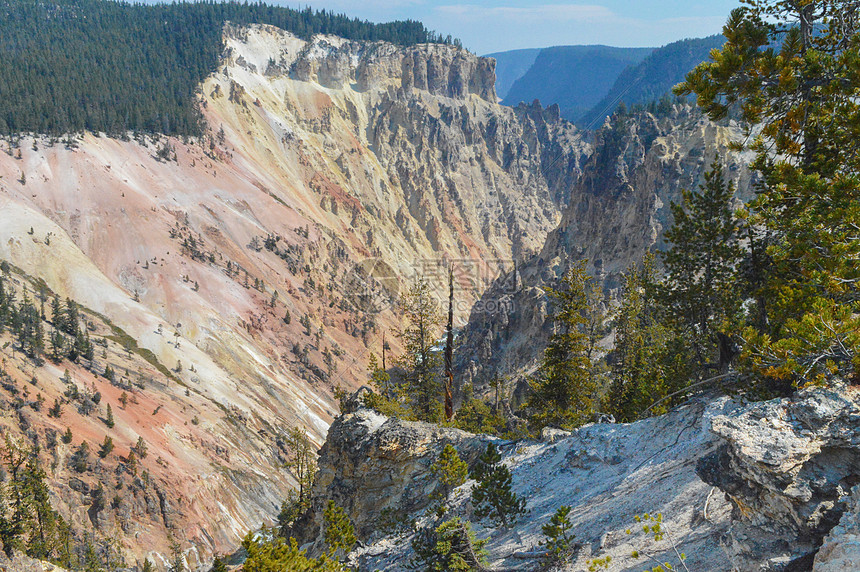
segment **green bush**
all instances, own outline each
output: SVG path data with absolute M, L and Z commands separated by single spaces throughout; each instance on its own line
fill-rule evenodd
M 540 544 L 546 548 L 545 563 L 552 568 L 568 561 L 577 548 L 574 542 L 574 536 L 571 532 L 572 525 L 568 517 L 571 510 L 571 506 L 561 505 L 547 524 L 542 525 L 542 532 L 547 539 Z
M 483 548 L 486 542 L 477 540 L 469 524 L 458 518 L 454 518 L 445 522 L 434 528 L 428 528 L 418 532 L 412 542 L 412 546 L 415 554 L 412 564 L 413 568 L 420 569 L 430 572 L 467 572 L 484 569 L 485 555 Z
M 324 511 L 324 540 L 329 549 L 329 553 L 333 558 L 337 553 L 347 554 L 355 545 L 357 541 L 352 523 L 342 507 L 337 506 L 333 500 L 329 500 Z
M 309 558 L 304 551 L 300 550 L 294 537 L 288 540 L 278 537 L 267 540 L 256 540 L 253 533 L 248 533 L 242 544 L 248 555 L 243 567 L 244 572 L 346 572 L 345 568 L 326 554 L 317 559 Z

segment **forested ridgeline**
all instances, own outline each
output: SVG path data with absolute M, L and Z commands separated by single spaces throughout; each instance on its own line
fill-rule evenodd
M 5 0 L 0 8 L 0 134 L 31 132 L 57 134 L 86 130 L 116 135 L 132 130 L 191 136 L 202 132 L 202 121 L 193 96 L 200 82 L 216 69 L 222 49 L 222 27 L 228 21 L 238 24 L 260 23 L 273 25 L 305 38 L 321 32 L 356 40 L 385 41 L 403 45 L 432 42 L 454 43 L 450 36 L 444 39 L 414 20 L 375 24 L 326 11 L 298 10 L 258 3 L 216 2 L 189 2 L 147 5 L 103 0 Z

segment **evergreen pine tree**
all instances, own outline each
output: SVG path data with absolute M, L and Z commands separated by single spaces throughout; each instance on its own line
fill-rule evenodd
M 429 572 L 471 572 L 477 570 L 485 570 L 485 552 L 483 548 L 487 541 L 478 541 L 469 524 L 458 518 L 453 518 L 437 526 L 424 529 L 418 532 L 412 540 L 412 546 L 415 553 L 411 568 L 425 570 Z
M 110 404 L 107 404 L 107 409 L 106 414 L 105 423 L 109 428 L 113 428 L 115 424 L 114 415 L 113 417 L 112 408 Z
M 126 458 L 126 463 L 131 474 L 136 475 L 137 473 L 137 464 L 138 466 L 137 456 L 133 448 L 131 448 L 128 455 Z
M 343 509 L 337 505 L 333 500 L 329 500 L 324 511 L 324 539 L 330 555 L 334 558 L 339 553 L 344 555 L 350 552 L 355 545 L 357 541 L 352 523 Z
M 448 275 L 449 296 L 448 297 L 448 314 L 445 331 L 446 331 L 446 341 L 444 354 L 445 372 L 445 394 L 444 398 L 445 420 L 450 422 L 454 415 L 453 404 L 454 379 L 453 374 L 453 355 L 454 337 L 453 330 L 454 308 L 454 282 L 453 265 L 450 265 Z
M 8 472 L 9 478 L 4 492 L 7 502 L 6 513 L 0 533 L 5 553 L 10 557 L 14 549 L 25 551 L 27 529 L 32 500 L 25 485 L 24 475 L 27 458 L 26 452 L 22 450 L 12 441 L 10 436 L 5 434 L 5 445 L 2 451 L 3 468 Z
M 662 254 L 666 275 L 658 295 L 680 335 L 687 339 L 700 370 L 711 369 L 725 373 L 732 356 L 727 353 L 731 344 L 726 333 L 735 324 L 741 301 L 735 272 L 744 254 L 739 241 L 739 224 L 730 205 L 736 188 L 732 182 L 726 182 L 720 160 L 715 160 L 704 176 L 705 182 L 697 192 L 683 191 L 681 204 L 670 204 L 675 223 L 665 235 L 670 248 Z
M 99 457 L 103 459 L 112 452 L 114 448 L 114 444 L 112 438 L 106 435 L 105 438 L 100 448 L 99 453 Z
M 72 336 L 76 336 L 79 331 L 79 312 L 76 303 L 69 298 L 67 298 L 65 302 L 63 329 L 65 333 Z
M 85 334 L 85 339 L 84 348 L 82 354 L 89 362 L 92 362 L 94 358 L 94 346 L 91 342 L 88 331 Z
M 74 470 L 79 473 L 83 473 L 88 469 L 89 463 L 89 444 L 83 440 L 81 444 L 72 456 L 71 461 L 71 465 Z
M 589 301 L 589 279 L 585 271 L 586 261 L 582 260 L 572 266 L 563 277 L 560 289 L 547 288 L 547 293 L 555 302 L 554 332 L 544 353 L 544 357 L 536 377 L 530 383 L 530 393 L 525 407 L 529 414 L 530 425 L 537 431 L 546 426 L 569 428 L 586 423 L 594 413 L 595 405 L 596 384 L 590 357 L 593 349 L 585 327 L 589 320 L 587 316 L 592 307 Z
M 569 560 L 575 549 L 574 536 L 571 531 L 572 527 L 569 517 L 571 506 L 561 505 L 548 522 L 542 526 L 542 532 L 547 539 L 540 544 L 547 550 L 544 559 L 545 563 L 551 570 Z
M 436 478 L 441 486 L 438 495 L 442 501 L 448 497 L 454 489 L 463 484 L 466 480 L 468 476 L 468 465 L 462 460 L 457 451 L 449 442 L 444 447 L 438 458 L 430 467 L 430 471 Z
M 243 572 L 346 572 L 345 568 L 338 562 L 325 553 L 317 559 L 310 558 L 298 546 L 294 538 L 286 539 L 279 537 L 266 541 L 256 539 L 250 532 L 243 541 L 242 545 L 248 555 L 243 565 Z
M 309 506 L 309 496 L 317 466 L 316 460 L 317 450 L 308 436 L 306 431 L 299 427 L 291 427 L 285 437 L 285 445 L 288 455 L 288 459 L 285 463 L 285 467 L 293 473 L 298 485 L 298 502 L 301 507 L 300 513 Z
M 440 317 L 428 283 L 418 279 L 402 298 L 402 309 L 407 326 L 397 333 L 402 340 L 405 350 L 398 363 L 404 372 L 406 390 L 410 398 L 412 411 L 419 420 L 434 422 L 441 421 L 444 413 L 442 404 L 443 390 L 438 374 L 440 361 L 434 346 L 439 333 Z
M 55 295 L 52 299 L 51 306 L 51 317 L 54 328 L 58 330 L 65 330 L 65 318 L 63 314 L 59 297 Z
M 856 239 L 860 220 L 860 142 L 856 127 L 860 113 L 860 102 L 856 97 L 858 82 L 853 70 L 860 55 L 860 7 L 840 0 L 801 2 L 758 0 L 733 11 L 724 28 L 727 43 L 686 76 L 686 80 L 675 89 L 678 94 L 696 93 L 698 105 L 714 120 L 726 117 L 731 107 L 738 110 L 747 127 L 756 157 L 752 165 L 762 176 L 758 196 L 748 207 L 749 226 L 757 236 L 753 243 L 764 245 L 764 280 L 754 298 L 767 305 L 757 309 L 766 319 L 756 319 L 744 330 L 743 364 L 750 372 L 779 389 L 837 378 L 860 380 L 860 242 Z
M 653 403 L 689 382 L 691 370 L 686 352 L 688 348 L 682 341 L 678 341 L 673 328 L 668 324 L 661 306 L 655 297 L 657 281 L 653 254 L 647 253 L 640 265 L 632 265 L 625 274 L 620 303 L 614 319 L 615 333 L 615 345 L 610 355 L 612 380 L 609 393 L 608 408 L 618 422 L 633 422 Z M 665 406 L 653 413 L 662 413 L 671 403 L 667 402 Z
M 51 352 L 51 360 L 58 364 L 63 358 L 65 351 L 65 339 L 60 331 L 56 329 L 53 329 L 50 336 Z
M 58 418 L 62 415 L 62 407 L 59 399 L 55 399 L 54 405 L 49 409 L 48 413 L 49 417 Z
M 21 550 L 31 557 L 43 559 L 62 559 L 62 544 L 68 541 L 68 526 L 50 505 L 50 497 L 46 482 L 46 475 L 39 462 L 36 451 L 19 447 L 7 434 L 2 451 L 2 464 L 7 476 L 0 490 L 0 501 L 5 510 L 0 514 L 0 539 L 5 553 L 9 555 L 15 550 Z
M 375 393 L 366 395 L 364 399 L 364 405 L 373 409 L 383 415 L 413 421 L 415 417 L 407 402 L 407 388 L 401 383 L 396 383 L 385 369 L 379 363 L 375 355 L 371 352 L 368 366 L 370 377 L 369 382 Z
M 471 500 L 475 508 L 474 515 L 480 519 L 488 518 L 498 526 L 508 529 L 525 511 L 526 500 L 518 497 L 512 490 L 512 476 L 509 469 L 501 461 L 501 457 L 494 444 L 489 443 L 485 452 L 480 456 L 476 465 L 470 476 L 478 482 L 472 490 Z
M 221 558 L 216 556 L 213 562 L 212 569 L 211 567 L 210 572 L 228 572 L 227 566 Z
M 142 436 L 139 437 L 134 447 L 134 450 L 140 459 L 144 459 L 147 455 L 147 447 L 145 442 Z
M 58 529 L 60 517 L 51 507 L 49 490 L 45 481 L 46 473 L 41 467 L 35 455 L 30 455 L 26 467 L 24 477 L 26 490 L 31 499 L 33 513 L 31 517 L 30 536 L 27 546 L 27 554 L 35 558 L 48 559 L 58 547 Z

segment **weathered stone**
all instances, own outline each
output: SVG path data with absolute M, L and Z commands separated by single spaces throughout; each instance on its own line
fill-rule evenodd
M 504 461 L 512 471 L 514 492 L 528 500 L 527 512 L 509 532 L 483 528 L 474 517 L 469 499 L 474 480 L 455 490 L 448 502 L 448 515 L 472 520 L 481 538 L 489 538 L 490 569 L 535 570 L 536 560 L 512 557 L 516 553 L 540 551 L 541 528 L 560 505 L 569 505 L 577 541 L 584 545 L 568 569 L 585 571 L 588 559 L 609 554 L 620 570 L 640 570 L 648 563 L 644 556 L 630 557 L 634 550 L 650 551 L 658 558 L 669 559 L 672 550 L 668 543 L 650 543 L 643 534 L 625 535 L 636 514 L 663 512 L 670 533 L 688 555 L 690 570 L 729 570 L 720 539 L 729 528 L 730 505 L 696 475 L 695 461 L 713 451 L 720 439 L 709 430 L 711 418 L 731 412 L 737 406 L 725 398 L 713 401 L 699 400 L 661 417 L 630 424 L 591 424 L 575 430 L 553 443 L 529 441 L 497 441 Z M 417 519 L 420 527 L 438 524 L 434 511 L 423 512 L 435 487 L 427 469 L 446 442 L 452 442 L 468 461 L 483 449 L 487 439 L 422 423 L 407 423 L 386 419 L 364 409 L 334 422 L 320 460 L 320 478 L 314 490 L 315 506 L 311 535 L 318 535 L 322 502 L 330 497 L 347 508 L 365 545 L 352 553 L 350 562 L 360 571 L 384 570 L 397 571 L 412 557 L 409 536 L 374 534 L 382 509 L 402 511 L 407 520 Z M 760 554 L 756 564 L 765 563 L 773 554 Z
M 845 510 L 838 525 L 831 530 L 815 557 L 813 572 L 856 572 L 860 566 L 860 485 L 856 485 L 853 489 Z
M 699 398 L 662 416 L 628 424 L 590 424 L 570 432 L 548 432 L 541 442 L 499 442 L 504 461 L 512 470 L 514 492 L 528 500 L 527 513 L 510 532 L 492 532 L 476 523 L 479 535 L 488 539 L 492 566 L 526 570 L 530 564 L 511 555 L 537 550 L 541 526 L 562 503 L 572 507 L 570 514 L 577 540 L 584 545 L 567 570 L 585 570 L 589 558 L 611 556 L 617 570 L 642 570 L 646 551 L 662 562 L 675 557 L 669 541 L 653 542 L 633 522 L 635 515 L 659 513 L 678 550 L 686 553 L 689 570 L 803 572 L 827 572 L 855 571 L 860 542 L 860 485 L 852 486 L 858 479 L 857 459 L 860 454 L 860 392 L 848 387 L 804 390 L 795 397 L 747 405 L 712 396 Z M 321 503 L 330 497 L 347 508 L 366 544 L 350 556 L 357 570 L 396 570 L 412 556 L 408 537 L 374 534 L 382 509 L 394 510 L 426 527 L 438 521 L 426 509 L 435 485 L 427 470 L 445 442 L 452 442 L 469 460 L 483 448 L 482 438 L 426 424 L 389 420 L 365 409 L 336 420 L 322 453 L 310 537 L 319 535 Z M 448 500 L 448 515 L 474 520 L 469 499 L 473 481 L 467 481 Z
M 553 443 L 571 436 L 571 433 L 572 432 L 550 427 L 544 427 L 541 432 L 541 441 L 547 443 Z
M 453 444 L 463 459 L 469 463 L 473 462 L 485 448 L 489 438 L 473 435 L 459 430 L 443 428 L 433 424 L 389 419 L 367 409 L 360 409 L 355 412 L 340 417 L 332 424 L 325 444 L 320 452 L 319 467 L 313 490 L 311 512 L 295 528 L 301 532 L 303 541 L 320 541 L 323 509 L 328 500 L 333 500 L 349 514 L 354 524 L 358 538 L 363 541 L 370 539 L 378 531 L 380 517 L 384 511 L 393 515 L 415 513 L 428 506 L 439 485 L 430 468 L 446 444 Z
M 721 488 L 734 506 L 733 531 L 736 537 L 751 540 L 736 542 L 734 548 L 738 556 L 748 557 L 766 550 L 781 550 L 796 557 L 814 553 L 825 536 L 843 516 L 850 489 L 860 480 L 860 392 L 847 386 L 833 389 L 814 388 L 801 391 L 794 397 L 753 404 L 737 414 L 716 417 L 711 428 L 725 442 L 718 452 L 699 463 L 699 473 L 705 481 Z M 850 516 L 844 525 L 849 531 L 852 525 Z

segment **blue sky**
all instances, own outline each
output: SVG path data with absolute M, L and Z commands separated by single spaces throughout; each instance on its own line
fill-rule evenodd
M 279 4 L 295 7 L 309 6 L 327 9 L 374 21 L 411 18 L 421 20 L 431 29 L 460 38 L 466 47 L 479 54 L 523 48 L 581 44 L 602 44 L 627 47 L 658 46 L 684 38 L 705 36 L 719 32 L 731 10 L 740 4 L 738 0 L 586 0 L 580 3 L 543 0 L 452 0 L 445 1 L 411 0 L 306 0 L 298 2 L 275 0 Z

